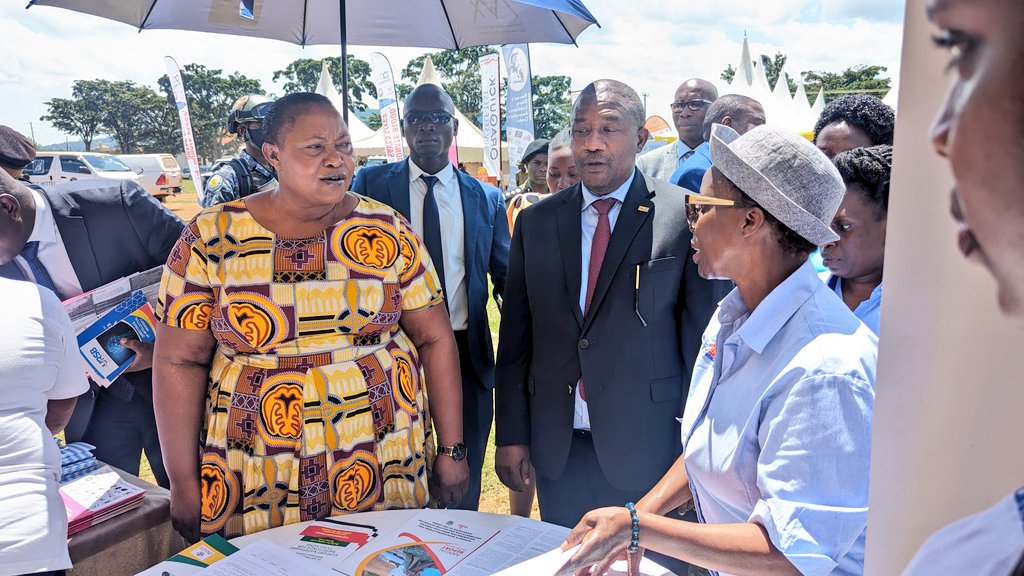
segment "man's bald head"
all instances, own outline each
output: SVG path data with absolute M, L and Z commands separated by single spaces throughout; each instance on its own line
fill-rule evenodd
M 573 109 L 574 114 L 581 104 L 586 100 L 590 102 L 601 100 L 613 103 L 622 109 L 629 121 L 638 129 L 642 128 L 646 121 L 643 104 L 638 94 L 629 86 L 619 81 L 610 79 L 601 79 L 593 82 L 585 87 L 577 99 Z
M 709 81 L 698 78 L 692 78 L 682 83 L 676 90 L 672 107 L 672 115 L 679 139 L 692 149 L 704 141 L 703 134 L 703 128 L 708 106 L 718 98 L 717 88 Z
M 762 105 L 755 99 L 740 94 L 727 94 L 718 98 L 708 108 L 704 124 L 704 140 L 708 142 L 713 124 L 722 124 L 731 127 L 741 135 L 753 128 L 767 123 Z
M 35 202 L 31 190 L 4 171 L 0 169 L 0 265 L 6 264 L 14 259 L 25 245 L 33 229 L 35 220 Z
M 613 80 L 598 80 L 584 88 L 574 105 L 572 115 L 572 151 L 582 179 L 588 190 L 600 196 L 613 192 L 633 175 L 636 155 L 646 142 L 648 133 L 644 126 L 644 114 L 642 102 L 636 92 L 624 83 Z

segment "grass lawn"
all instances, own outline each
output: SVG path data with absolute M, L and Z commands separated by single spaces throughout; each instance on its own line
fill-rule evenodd
M 501 483 L 494 472 L 494 443 L 492 426 L 492 432 L 483 468 L 480 511 L 504 514 L 509 513 L 508 490 Z M 193 181 L 184 179 L 183 193 L 165 199 L 165 205 L 184 220 L 188 221 L 202 210 L 197 201 Z M 499 314 L 493 301 L 489 301 L 487 309 L 489 323 L 495 345 L 497 341 Z M 148 461 L 143 458 L 140 476 L 155 483 Z M 539 520 L 539 514 L 535 503 L 531 516 Z

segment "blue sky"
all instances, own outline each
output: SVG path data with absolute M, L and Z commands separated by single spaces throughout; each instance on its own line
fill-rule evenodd
M 887 67 L 894 80 L 898 74 L 904 3 L 896 0 L 725 0 L 685 3 L 674 0 L 583 0 L 603 26 L 584 31 L 578 39 L 579 47 L 556 45 L 531 45 L 534 75 L 571 75 L 575 89 L 597 78 L 618 78 L 642 93 L 648 93 L 648 112 L 666 116 L 675 87 L 688 77 L 705 77 L 725 88 L 718 75 L 728 65 L 737 65 L 744 32 L 750 37 L 752 52 L 772 55 L 780 51 L 788 55 L 790 70 L 841 70 L 857 64 L 879 64 Z M 195 62 L 260 79 L 267 91 L 280 94 L 282 85 L 272 82 L 272 74 L 297 58 L 320 58 L 339 54 L 337 47 L 301 47 L 283 42 L 190 32 L 155 30 L 140 33 L 126 25 L 51 7 L 24 8 L 24 2 L 5 2 L 0 9 L 0 27 L 6 36 L 0 47 L 0 122 L 28 134 L 32 129 L 41 145 L 64 141 L 64 135 L 38 118 L 46 113 L 45 100 L 68 96 L 75 79 L 127 79 L 156 88 L 156 79 L 164 73 L 163 55 L 174 56 L 180 65 Z M 396 72 L 424 49 L 351 47 L 349 52 L 364 59 L 374 50 L 388 55 Z

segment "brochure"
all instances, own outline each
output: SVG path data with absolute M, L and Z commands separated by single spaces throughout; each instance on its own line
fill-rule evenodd
M 145 490 L 126 481 L 108 466 L 103 466 L 95 471 L 60 486 L 59 492 L 64 502 L 68 519 L 68 536 L 74 534 L 110 518 L 141 506 L 145 494 Z
M 342 561 L 364 546 L 378 535 L 377 527 L 369 525 L 352 523 L 339 520 L 323 519 L 313 522 L 303 529 L 295 541 L 290 544 L 289 548 L 304 558 L 333 566 L 337 565 Z
M 88 372 L 95 382 L 101 386 L 107 387 L 123 372 L 131 365 L 135 358 L 135 352 L 121 344 L 121 338 L 135 339 L 145 342 L 153 342 L 155 338 L 155 317 L 143 291 L 137 290 L 96 321 L 79 333 L 77 338 L 81 354 L 86 362 Z

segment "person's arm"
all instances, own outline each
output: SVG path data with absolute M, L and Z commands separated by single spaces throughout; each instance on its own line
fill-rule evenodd
M 399 323 L 419 352 L 425 376 L 425 387 L 438 444 L 448 446 L 463 443 L 462 400 L 462 390 L 458 351 L 444 305 L 436 305 L 426 308 L 403 312 Z M 460 501 L 468 487 L 469 472 L 467 461 L 455 462 L 451 457 L 439 454 L 435 459 L 431 481 L 431 493 L 440 508 Z
M 640 534 L 639 544 L 645 548 L 713 570 L 743 576 L 800 576 L 800 572 L 772 543 L 764 527 L 755 523 L 715 524 L 699 524 L 638 511 Z M 593 574 L 603 574 L 625 551 L 631 539 L 631 519 L 629 511 L 624 507 L 610 507 L 596 510 L 587 514 L 569 535 L 562 550 L 580 544 L 580 548 L 559 574 L 588 574 L 587 568 L 596 565 Z
M 490 191 L 496 204 L 494 212 L 494 220 L 492 224 L 493 235 L 491 243 L 491 250 L 489 266 L 489 271 L 493 288 L 493 296 L 499 304 L 499 310 L 503 305 L 504 292 L 508 268 L 510 245 L 510 229 L 504 200 L 499 190 L 494 189 Z
M 683 455 L 680 455 L 672 466 L 662 478 L 637 504 L 637 510 L 658 515 L 665 515 L 671 510 L 679 508 L 692 502 L 693 498 L 690 488 Z
M 44 418 L 45 424 L 52 434 L 57 434 L 66 426 L 70 419 L 77 401 L 77 396 L 87 392 L 89 388 L 84 361 L 79 350 L 74 328 L 67 312 L 54 293 L 44 288 L 38 288 L 41 295 L 46 327 L 55 326 L 59 332 L 62 347 L 59 353 L 57 372 L 52 386 L 47 393 L 47 411 Z
M 495 436 L 497 447 L 495 455 L 495 470 L 501 482 L 512 490 L 519 492 L 525 488 L 530 479 L 530 420 L 527 385 L 532 346 L 532 319 L 525 278 L 524 260 L 523 225 L 529 218 L 529 214 L 521 214 L 517 221 L 509 255 L 508 273 L 500 324 L 496 365 L 495 390 Z
M 77 396 L 72 398 L 49 400 L 47 402 L 47 409 L 45 417 L 45 423 L 50 433 L 55 435 L 62 431 L 70 419 L 77 402 Z
M 216 341 L 209 330 L 189 330 L 158 323 L 156 327 L 156 340 L 153 375 L 153 401 L 158 433 L 165 467 L 171 484 L 171 516 L 174 527 L 189 543 L 199 540 L 201 500 L 199 466 L 200 455 L 199 440 L 211 362 Z
M 185 225 L 181 219 L 148 193 L 135 182 L 126 181 L 121 184 L 120 191 L 126 216 L 134 230 L 139 242 L 144 248 L 154 263 L 164 263 L 178 239 Z M 145 263 L 138 263 L 141 267 Z

